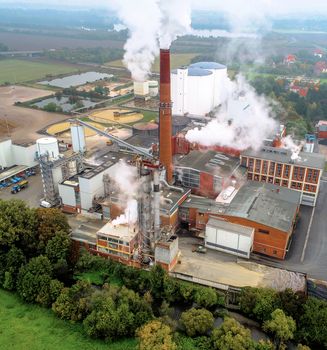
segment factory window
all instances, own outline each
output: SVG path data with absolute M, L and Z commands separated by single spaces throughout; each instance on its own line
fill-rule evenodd
M 113 243 L 108 243 L 109 247 L 113 249 L 118 249 L 118 245 Z
M 311 192 L 316 192 L 317 187 L 312 185 L 310 189 Z
M 261 179 L 262 182 L 266 182 L 267 181 L 267 177 L 266 176 L 262 176 Z
M 248 164 L 248 170 L 252 172 L 253 171 L 254 159 L 253 158 L 249 158 L 249 163 L 248 161 L 249 166 Z
M 300 166 L 299 171 L 298 180 L 303 180 L 304 178 L 304 171 L 305 169 L 301 167 Z
M 253 178 L 253 174 L 252 173 L 248 173 L 248 177 L 247 175 L 248 180 L 252 180 Z
M 277 166 L 276 175 L 277 177 L 281 177 L 282 171 L 282 164 L 279 164 L 278 162 Z
M 118 245 L 119 241 L 117 239 L 111 238 L 109 236 L 108 241 L 110 242 L 117 243 Z
M 106 241 L 107 241 L 107 236 L 105 236 L 99 235 L 98 238 L 99 239 Z
M 255 168 L 255 172 L 260 173 L 261 171 L 261 160 L 258 160 L 257 158 Z
M 263 161 L 263 165 L 262 172 L 265 174 L 267 174 L 268 168 L 268 161 Z
M 259 175 L 256 175 L 255 173 L 254 177 L 254 181 L 259 181 Z
M 276 255 L 277 255 L 277 250 L 273 250 L 273 254 Z
M 311 182 L 313 170 L 312 169 L 308 169 L 307 172 L 307 181 Z
M 275 171 L 275 162 L 271 162 L 270 164 L 269 171 L 269 175 L 274 175 Z
M 296 189 L 296 182 L 292 181 L 291 183 L 291 187 L 292 189 Z
M 298 190 L 302 190 L 302 183 L 298 182 L 297 184 L 296 182 L 296 186 Z
M 284 165 L 284 177 L 288 178 L 289 176 L 290 166 L 288 165 Z
M 282 182 L 282 186 L 287 187 L 288 187 L 288 181 L 287 180 L 283 180 Z
M 267 230 L 262 229 L 258 229 L 258 232 L 264 234 L 269 234 L 269 231 Z
M 298 180 L 303 180 L 304 178 L 304 171 L 305 169 L 301 167 L 294 167 L 293 178 L 293 179 Z
M 310 189 L 310 185 L 306 184 L 305 185 L 304 190 L 307 191 L 311 190 Z
M 275 183 L 276 185 L 280 185 L 280 179 L 275 179 Z
M 268 180 L 269 183 L 273 183 L 273 177 L 269 177 Z
M 313 182 L 317 183 L 318 181 L 319 171 L 318 170 L 314 170 L 313 175 Z
M 245 167 L 247 166 L 247 157 L 242 157 L 241 160 L 241 165 Z
M 190 188 L 199 188 L 200 184 L 200 176 L 199 172 L 190 170 L 191 169 L 184 169 L 183 172 L 182 177 L 182 181 L 184 186 Z

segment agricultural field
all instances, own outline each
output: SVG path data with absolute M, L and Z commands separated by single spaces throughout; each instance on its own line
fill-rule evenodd
M 20 301 L 18 297 L 12 293 L 0 290 L 0 297 L 1 301 L 0 306 L 0 350 L 22 350 L 78 350 L 82 349 L 95 350 L 103 350 L 107 349 L 114 350 L 128 350 L 136 348 L 136 340 L 130 339 L 108 344 L 102 341 L 86 338 L 82 331 L 82 325 L 78 324 L 74 324 L 59 319 L 55 317 L 51 310 L 45 309 L 36 305 L 26 304 Z
M 45 62 L 40 62 L 24 60 L 12 59 L 6 59 L 4 60 L 0 60 L 0 85 L 7 82 L 12 83 L 20 83 L 44 78 L 48 75 L 56 75 L 76 72 L 80 69 L 70 64 L 64 64 Z
M 194 57 L 198 55 L 197 53 L 183 53 L 181 54 L 171 54 L 171 68 L 174 69 L 184 65 L 188 65 Z M 118 60 L 110 62 L 106 63 L 106 66 L 113 67 L 121 68 L 125 66 L 121 60 Z M 156 58 L 156 59 L 153 65 L 152 70 L 154 72 L 159 72 L 159 58 Z

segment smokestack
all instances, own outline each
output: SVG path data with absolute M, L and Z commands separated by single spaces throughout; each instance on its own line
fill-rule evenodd
M 170 49 L 160 49 L 160 95 L 159 118 L 159 156 L 161 164 L 165 166 L 166 172 L 166 178 L 168 183 L 172 183 L 173 174 L 172 151 L 172 109 L 171 96 L 170 73 Z

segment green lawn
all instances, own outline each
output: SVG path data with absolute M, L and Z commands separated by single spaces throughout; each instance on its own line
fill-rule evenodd
M 0 290 L 0 350 L 99 350 L 130 350 L 136 348 L 136 340 L 130 339 L 109 344 L 104 342 L 90 339 L 83 335 L 82 325 L 78 324 L 73 324 L 56 318 L 52 311 L 33 305 L 22 303 L 17 296 L 12 293 Z
M 11 59 L 6 59 L 4 60 L 0 60 L 0 84 L 4 84 L 5 82 L 14 83 L 18 83 L 45 78 L 48 74 L 54 75 L 65 74 L 78 71 L 78 68 L 68 64 L 59 64 L 47 62 L 38 62 L 25 60 Z
M 174 69 L 181 66 L 190 64 L 191 60 L 196 56 L 199 54 L 198 53 L 188 53 L 184 54 L 171 54 L 171 68 Z M 110 62 L 106 63 L 107 66 L 118 67 L 124 67 L 123 62 L 120 60 Z M 159 72 L 159 58 L 157 57 L 153 65 L 152 70 L 154 72 Z

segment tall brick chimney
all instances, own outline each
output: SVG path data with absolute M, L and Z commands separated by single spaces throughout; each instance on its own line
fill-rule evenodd
M 168 183 L 171 183 L 173 178 L 172 146 L 172 109 L 171 96 L 170 73 L 170 50 L 164 49 L 160 49 L 160 95 L 159 118 L 159 156 L 161 164 L 165 166 L 166 172 L 166 178 Z

